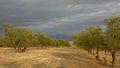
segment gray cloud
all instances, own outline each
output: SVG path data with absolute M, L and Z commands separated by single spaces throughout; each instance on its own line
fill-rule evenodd
M 0 0 L 0 22 L 9 22 L 17 26 L 23 27 L 27 27 L 31 29 L 36 32 L 42 32 L 40 31 L 46 32 L 50 34 L 55 34 L 59 33 L 64 34 L 70 34 L 70 33 L 79 31 L 85 28 L 90 25 L 98 25 L 102 27 L 103 27 L 103 22 L 104 18 L 107 18 L 111 16 L 116 16 L 120 15 L 120 1 L 118 0 L 82 0 Z

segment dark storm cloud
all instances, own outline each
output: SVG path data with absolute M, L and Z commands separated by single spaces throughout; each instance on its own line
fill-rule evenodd
M 39 32 L 43 31 L 51 34 L 56 33 L 69 34 L 73 32 L 76 32 L 84 28 L 85 28 L 90 25 L 98 25 L 102 27 L 103 27 L 103 19 L 112 16 L 116 16 L 120 15 L 120 1 L 118 0 L 0 0 L 0 22 L 9 22 L 14 24 L 15 25 L 22 27 L 26 27 L 30 28 L 35 31 L 38 32 Z

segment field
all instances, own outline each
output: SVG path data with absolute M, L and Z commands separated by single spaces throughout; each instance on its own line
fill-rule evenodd
M 100 64 L 96 62 L 95 57 L 93 55 L 89 54 L 84 50 L 78 48 L 72 47 L 62 47 L 58 48 L 52 48 L 44 49 L 30 48 L 24 53 L 16 53 L 13 48 L 0 48 L 0 68 L 112 68 L 109 66 L 105 66 Z M 119 68 L 119 64 L 116 64 L 118 65 L 114 68 Z M 109 60 L 110 59 L 109 57 L 111 56 L 108 56 Z

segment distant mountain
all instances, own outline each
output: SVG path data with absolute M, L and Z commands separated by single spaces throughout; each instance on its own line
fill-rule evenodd
M 70 35 L 62 34 L 53 34 L 49 36 L 55 38 L 59 39 L 72 40 L 72 37 Z

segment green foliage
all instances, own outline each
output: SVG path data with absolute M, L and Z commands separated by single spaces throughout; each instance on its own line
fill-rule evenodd
M 105 38 L 106 48 L 108 50 L 112 53 L 111 55 L 113 60 L 112 60 L 111 64 L 112 62 L 112 66 L 115 66 L 116 64 L 116 53 L 119 49 L 120 51 L 120 17 L 112 17 L 109 19 L 105 19 L 105 21 L 104 22 L 107 27 L 106 30 L 105 34 L 106 34 Z
M 31 45 L 34 39 L 35 35 L 30 29 L 25 28 L 21 28 L 15 27 L 12 25 L 8 23 L 4 23 L 0 24 L 4 27 L 4 37 L 3 35 L 6 46 L 14 46 L 15 49 L 19 52 L 24 51 L 24 47 L 26 50 L 27 47 Z
M 59 39 L 55 42 L 57 43 L 57 47 L 61 47 L 64 46 L 62 47 L 67 46 L 69 47 L 70 46 L 69 41 L 61 39 Z
M 108 49 L 112 50 L 116 49 L 114 50 L 120 50 L 120 17 L 112 17 L 109 19 L 105 19 L 105 22 L 104 22 L 107 27 L 106 30 L 105 35 L 106 33 L 106 42 Z
M 106 28 L 105 32 L 102 32 L 101 28 L 97 27 L 90 27 L 84 30 L 79 33 L 77 33 L 74 35 L 73 36 L 74 40 L 74 44 L 77 45 L 77 46 L 88 50 L 88 51 L 92 49 L 96 49 L 98 51 L 96 52 L 99 57 L 99 49 L 107 51 L 105 50 L 107 50 L 111 52 L 112 53 L 111 55 L 113 59 L 112 62 L 112 66 L 114 66 L 116 61 L 116 51 L 120 50 L 120 17 L 112 17 L 109 19 L 105 19 L 104 21 Z
M 4 45 L 4 40 L 2 36 L 0 36 L 0 47 L 3 47 Z
M 52 45 L 52 43 L 50 42 L 52 42 L 51 38 L 44 33 L 40 33 L 39 35 L 38 33 L 38 42 L 40 47 L 42 48 L 46 48 Z
M 74 40 L 74 44 L 80 47 L 87 49 L 95 49 L 102 46 L 102 44 L 104 40 L 103 33 L 101 29 L 102 28 L 96 27 L 88 27 L 88 28 L 84 30 L 79 33 L 76 34 L 72 37 L 76 40 Z
M 32 47 L 32 46 L 44 48 L 53 47 L 70 46 L 69 45 L 69 41 L 64 40 L 60 39 L 56 39 L 49 37 L 47 34 L 43 33 L 35 33 L 29 29 L 28 28 L 14 27 L 12 24 L 8 23 L 1 23 L 1 27 L 2 25 L 4 29 L 4 33 L 3 37 L 0 37 L 0 43 L 1 41 L 0 46 L 3 46 L 3 42 L 5 46 L 10 47 L 14 47 L 17 52 L 21 52 L 25 51 L 27 47 Z
M 44 33 L 40 33 L 39 35 L 38 33 L 38 42 L 41 48 L 54 47 L 68 46 L 69 46 L 69 42 L 65 40 L 59 39 L 55 39 L 50 37 Z

